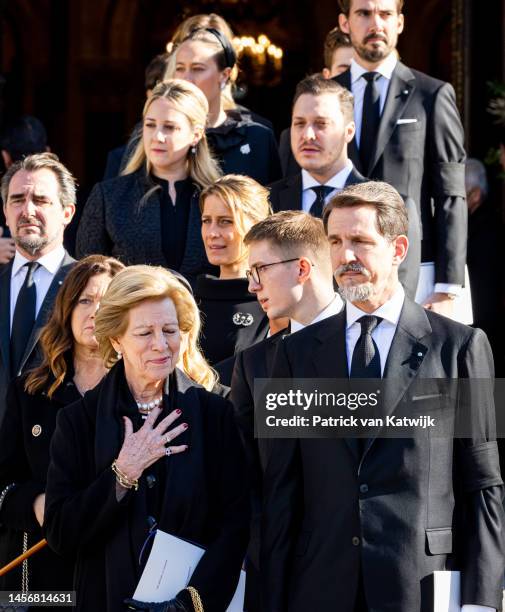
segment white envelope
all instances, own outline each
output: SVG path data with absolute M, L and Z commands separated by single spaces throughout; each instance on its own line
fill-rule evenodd
M 196 545 L 192 544 L 158 529 L 155 536 L 151 552 L 135 592 L 132 598 L 145 602 L 162 602 L 174 598 L 178 592 L 187 586 L 193 572 L 204 553 L 204 549 Z M 245 589 L 245 572 L 241 571 L 239 581 L 233 598 L 226 612 L 243 612 Z
M 460 571 L 434 571 L 434 604 L 433 608 L 434 612 L 461 612 L 460 577 Z

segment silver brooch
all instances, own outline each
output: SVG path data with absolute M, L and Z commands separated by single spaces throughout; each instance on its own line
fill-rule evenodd
M 32 427 L 32 434 L 34 437 L 38 437 L 42 433 L 42 429 L 40 425 L 38 424 L 37 424 Z
M 247 327 L 251 325 L 254 321 L 252 314 L 248 313 L 244 313 L 238 312 L 233 315 L 233 323 L 238 326 L 242 326 Z
M 249 143 L 246 143 L 240 147 L 240 152 L 244 155 L 248 155 L 251 151 L 251 149 Z

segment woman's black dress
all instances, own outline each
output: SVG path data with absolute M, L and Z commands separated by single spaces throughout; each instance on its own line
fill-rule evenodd
M 202 314 L 202 329 L 200 345 L 206 358 L 211 365 L 215 365 L 231 357 L 238 352 L 265 338 L 268 330 L 268 319 L 258 302 L 256 296 L 248 291 L 248 281 L 244 278 L 222 280 L 210 275 L 202 275 L 197 278 L 195 290 L 195 298 Z

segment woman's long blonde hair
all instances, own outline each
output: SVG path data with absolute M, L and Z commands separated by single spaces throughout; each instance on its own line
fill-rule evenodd
M 193 129 L 201 129 L 202 136 L 194 148 L 195 152 L 191 153 L 191 147 L 188 151 L 188 163 L 189 175 L 195 184 L 203 188 L 217 179 L 221 174 L 217 161 L 212 156 L 209 150 L 205 133 L 205 129 L 208 112 L 208 102 L 201 90 L 191 83 L 180 79 L 171 79 L 160 83 L 153 89 L 151 97 L 146 101 L 143 111 L 143 117 L 145 117 L 152 103 L 158 99 L 167 99 L 175 109 L 185 115 Z M 122 174 L 126 175 L 134 172 L 145 165 L 148 173 L 151 172 L 151 165 L 145 154 L 143 136 L 139 141 Z
M 127 268 L 118 274 L 110 284 L 101 301 L 100 307 L 95 318 L 95 335 L 99 343 L 99 350 L 107 367 L 112 367 L 119 359 L 110 339 L 115 339 L 124 334 L 128 326 L 129 312 L 132 308 L 145 301 L 169 298 L 175 306 L 180 331 L 187 339 L 178 364 L 189 377 L 210 391 L 217 381 L 217 376 L 206 361 L 199 348 L 198 341 L 201 326 L 199 312 L 193 297 L 180 280 L 164 268 L 144 265 L 135 265 Z

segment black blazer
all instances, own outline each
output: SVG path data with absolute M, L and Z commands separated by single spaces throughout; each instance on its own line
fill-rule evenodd
M 267 463 L 271 445 L 269 439 L 254 439 L 254 391 L 255 379 L 268 378 L 271 372 L 278 344 L 290 332 L 288 328 L 238 353 L 235 358 L 232 377 L 230 398 L 234 407 L 235 419 L 246 454 L 251 482 L 251 532 L 246 561 L 246 572 L 247 572 L 245 601 L 248 612 L 261 612 L 259 571 L 260 565 L 260 532 L 262 493 L 262 480 L 263 470 Z
M 16 486 L 7 495 L 0 511 L 0 567 L 22 554 L 23 532 L 28 532 L 28 548 L 44 537 L 42 530 L 35 518 L 32 505 L 36 497 L 45 491 L 49 461 L 49 445 L 56 426 L 56 416 L 62 407 L 76 401 L 81 397 L 70 376 L 58 388 L 50 400 L 44 390 L 32 395 L 27 393 L 24 388 L 26 375 L 14 380 L 9 387 L 6 413 L 0 431 L 0 491 L 13 482 Z M 46 547 L 28 561 L 30 590 L 71 590 L 73 578 L 73 561 L 70 557 L 65 559 Z M 0 579 L 0 589 L 21 590 L 21 565 Z
M 409 248 L 406 259 L 402 263 L 399 269 L 400 280 L 408 295 L 413 299 L 416 293 L 419 275 L 419 267 L 421 259 L 421 228 L 416 206 L 412 198 L 403 196 L 407 210 L 409 221 L 408 237 L 409 241 Z M 270 185 L 270 199 L 274 213 L 283 210 L 302 210 L 302 196 L 303 190 L 301 172 L 300 171 Z M 367 182 L 368 180 L 354 167 L 347 180 L 345 186 Z
M 360 461 L 351 439 L 275 439 L 264 478 L 264 526 L 261 559 L 265 611 L 335 610 L 353 612 L 360 573 L 369 610 L 432 611 L 432 595 L 425 589 L 433 570 L 462 569 L 462 603 L 482 605 L 500 609 L 505 558 L 502 483 L 494 431 L 494 406 L 491 398 L 473 404 L 471 439 L 455 439 L 426 433 L 415 438 L 370 438 Z M 418 379 L 492 378 L 493 368 L 489 345 L 484 333 L 425 310 L 406 298 L 385 366 L 384 377 L 392 383 L 386 386 L 383 405 L 388 414 L 394 414 L 398 407 L 413 402 L 412 382 Z M 272 376 L 282 378 L 348 378 L 345 339 L 345 311 L 287 338 L 279 346 Z
M 302 210 L 302 196 L 303 190 L 302 183 L 301 170 L 299 172 L 288 177 L 275 182 L 269 185 L 270 193 L 270 200 L 272 207 L 274 213 L 284 210 Z M 345 187 L 355 184 L 363 183 L 368 180 L 353 167 L 353 168 L 346 181 Z
M 453 86 L 407 67 L 399 61 L 394 69 L 381 119 L 375 148 L 369 168 L 362 168 L 358 149 L 354 140 L 349 144 L 348 153 L 358 170 L 373 180 L 383 180 L 391 184 L 404 196 L 412 197 L 416 205 L 422 228 L 422 261 L 435 261 L 435 282 L 464 284 L 464 267 L 466 259 L 467 209 L 465 201 L 464 164 L 465 158 L 463 129 L 456 105 Z M 350 90 L 350 69 L 334 78 L 339 83 Z M 415 120 L 407 123 L 397 122 L 407 119 Z M 432 213 L 432 199 L 435 208 Z
M 10 355 L 10 286 L 12 266 L 12 261 L 0 267 L 0 391 L 0 426 L 5 412 L 6 404 L 5 400 L 9 384 L 14 375 L 19 375 L 28 369 L 35 367 L 40 363 L 41 357 L 37 348 L 37 344 L 41 329 L 45 324 L 50 315 L 55 298 L 59 288 L 75 261 L 66 251 L 60 268 L 55 275 L 39 311 L 23 356 L 19 372 L 11 374 Z
M 190 579 L 190 584 L 200 592 L 206 612 L 221 612 L 226 609 L 236 586 L 247 543 L 249 521 L 248 488 L 242 449 L 234 423 L 231 407 L 227 401 L 206 391 L 177 370 L 171 381 L 171 394 L 163 414 L 176 407 L 182 410 L 182 417 L 190 428 L 177 438 L 177 444 L 189 444 L 186 452 L 162 458 L 153 465 L 158 475 L 149 488 L 145 472 L 140 479 L 139 491 L 129 491 L 119 504 L 116 499 L 116 480 L 110 466 L 119 453 L 124 437 L 123 415 L 125 407 L 134 421 L 138 418 L 136 406 L 126 384 L 122 362 L 116 364 L 96 388 L 86 393 L 83 399 L 60 411 L 51 448 L 51 457 L 46 494 L 45 530 L 49 543 L 57 552 L 78 554 L 74 585 L 77 592 L 77 611 L 124 612 L 123 599 L 132 596 L 141 574 L 139 555 L 150 528 L 148 505 L 149 496 L 156 495 L 159 501 L 158 525 L 161 529 L 205 547 L 206 551 Z
M 141 201 L 146 192 L 153 187 L 142 168 L 134 173 L 101 182 L 95 185 L 86 203 L 77 233 L 76 253 L 79 258 L 96 253 L 114 256 L 127 265 L 144 264 L 168 266 L 162 250 L 160 222 L 160 201 L 159 190 L 155 190 L 145 201 Z M 208 263 L 201 235 L 201 216 L 198 200 L 198 192 L 197 187 L 189 203 L 190 209 L 186 240 L 185 255 L 179 271 L 192 281 L 199 273 L 211 272 L 215 269 Z

